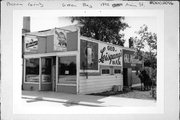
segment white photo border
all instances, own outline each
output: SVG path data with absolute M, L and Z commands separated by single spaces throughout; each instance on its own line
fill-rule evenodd
M 42 119 L 45 120 L 68 120 L 91 120 L 97 119 L 110 120 L 108 119 L 117 120 L 132 120 L 136 119 L 143 120 L 170 120 L 179 119 L 179 2 L 177 1 L 129 1 L 111 1 L 107 0 L 103 1 L 100 0 L 96 2 L 84 0 L 76 1 L 48 1 L 44 0 L 24 1 L 14 1 L 9 0 L 1 2 L 1 72 L 1 119 L 14 120 L 27 120 L 25 119 L 38 120 Z M 89 109 L 68 107 L 69 108 L 58 111 L 51 106 L 47 107 L 39 106 L 39 108 L 32 106 L 22 106 L 23 102 L 21 99 L 21 94 L 22 74 L 19 68 L 22 66 L 22 59 L 20 55 L 22 30 L 22 16 L 35 16 L 39 17 L 39 15 L 53 16 L 57 16 L 56 12 L 60 11 L 64 12 L 57 15 L 68 16 L 70 15 L 61 15 L 67 11 L 72 12 L 80 12 L 76 14 L 79 14 L 93 16 L 96 12 L 96 16 L 101 16 L 103 11 L 105 17 L 110 12 L 111 16 L 115 15 L 114 11 L 118 11 L 119 16 L 134 17 L 157 16 L 157 26 L 158 48 L 161 52 L 158 55 L 158 79 L 157 84 L 159 85 L 157 89 L 158 98 L 156 106 L 140 108 L 134 107 L 115 107 L 93 108 L 87 107 Z M 124 5 L 128 3 L 130 5 L 134 3 L 144 5 L 140 7 L 128 6 L 119 6 L 113 7 L 114 2 L 117 5 L 123 4 Z M 77 4 L 77 7 L 72 9 L 69 7 L 63 8 L 62 3 L 68 3 Z M 45 7 L 37 6 L 29 6 L 29 3 L 42 3 Z M 93 5 L 93 8 L 84 8 L 81 3 L 85 3 Z M 109 7 L 101 6 L 101 3 L 110 3 Z M 42 109 L 46 111 L 41 111 Z M 143 13 L 145 14 L 138 14 Z

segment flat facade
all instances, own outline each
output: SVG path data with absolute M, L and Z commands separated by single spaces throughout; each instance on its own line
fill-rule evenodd
M 128 66 L 128 64 L 132 64 L 131 55 L 123 55 L 125 53 L 130 51 L 130 54 L 134 54 L 134 50 L 132 49 L 106 43 L 89 38 L 80 35 L 80 32 L 77 28 L 77 31 L 71 31 L 58 28 L 32 33 L 27 33 L 23 35 L 23 65 L 23 69 L 22 90 L 48 91 L 52 91 L 69 93 L 76 94 L 87 94 L 92 93 L 101 92 L 112 89 L 112 86 L 116 85 L 120 86 L 120 90 L 122 90 L 124 85 L 130 85 L 132 78 L 128 78 L 132 68 L 131 66 Z M 124 70 L 123 64 L 127 69 L 126 75 L 123 74 Z M 126 66 L 124 62 L 128 63 Z

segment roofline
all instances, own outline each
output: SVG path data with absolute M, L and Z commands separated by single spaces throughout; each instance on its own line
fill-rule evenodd
M 113 44 L 101 41 L 90 37 L 87 37 L 80 35 L 80 38 L 84 39 L 88 41 L 96 42 L 97 43 L 101 43 L 109 45 L 111 45 L 124 49 L 132 51 L 137 51 L 134 49 L 126 47 Z M 34 32 L 32 32 L 22 33 L 22 36 L 25 36 L 27 34 L 28 35 L 37 36 L 39 35 L 36 35 L 36 34 L 41 33 L 41 31 L 36 31 Z M 43 29 L 42 32 L 44 32 L 52 31 L 54 29 L 59 29 L 67 31 L 72 32 L 71 30 L 67 30 L 62 28 L 59 28 L 55 27 L 55 28 L 44 30 Z M 34 35 L 30 33 L 37 33 L 35 34 L 34 34 Z M 78 28 L 77 31 L 79 30 Z
M 114 46 L 127 50 L 133 51 L 137 51 L 134 49 L 126 47 L 113 44 L 105 42 L 98 40 L 97 40 L 93 38 L 82 36 L 80 36 L 80 40 L 81 38 L 86 40 L 89 41 L 99 43 L 101 43 Z
M 34 32 L 36 34 L 46 32 L 50 31 L 54 29 L 60 29 L 65 31 L 74 32 L 71 30 L 64 29 L 60 27 L 61 28 L 55 27 L 55 28 L 49 29 L 38 31 L 29 32 L 23 33 L 22 34 L 24 37 L 27 33 L 27 35 L 33 35 Z M 33 36 L 37 36 L 39 35 L 35 35 Z M 66 27 L 66 26 L 65 25 L 65 27 Z M 77 30 L 78 32 L 78 29 Z

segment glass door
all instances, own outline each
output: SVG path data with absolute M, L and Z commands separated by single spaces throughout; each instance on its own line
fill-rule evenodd
M 57 91 L 68 93 L 77 93 L 77 85 L 76 87 L 77 81 L 77 71 L 76 60 L 76 56 L 60 56 L 62 57 L 58 57 L 58 69 L 57 84 Z
M 41 80 L 40 84 L 41 90 L 43 90 L 47 91 L 52 90 L 52 58 L 50 57 L 43 57 L 45 58 L 41 58 Z
M 76 57 L 74 56 L 66 56 L 64 57 L 59 57 L 58 62 L 59 60 L 58 69 L 59 67 L 58 72 L 58 83 L 61 84 L 74 84 L 75 86 L 76 82 L 76 76 L 77 78 L 76 73 Z

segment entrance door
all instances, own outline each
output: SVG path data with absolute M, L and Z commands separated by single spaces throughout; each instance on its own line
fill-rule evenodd
M 56 56 L 53 56 L 52 59 L 52 91 L 56 91 L 56 66 L 57 68 L 56 60 Z
M 132 68 L 123 68 L 123 85 L 126 86 L 130 87 L 132 84 Z
M 128 72 L 127 69 L 128 68 L 123 68 L 123 86 L 126 86 L 127 88 L 128 84 L 128 73 L 126 72 Z
M 52 57 L 44 57 L 42 58 L 41 59 L 41 79 L 40 86 L 40 90 L 45 91 L 51 91 L 52 89 Z
M 77 69 L 76 60 L 76 56 L 60 56 L 62 57 L 58 57 L 58 74 L 57 78 L 58 76 L 57 85 L 57 91 L 61 92 L 70 93 L 75 93 L 73 94 L 77 93 L 77 87 L 76 83 L 77 79 Z

